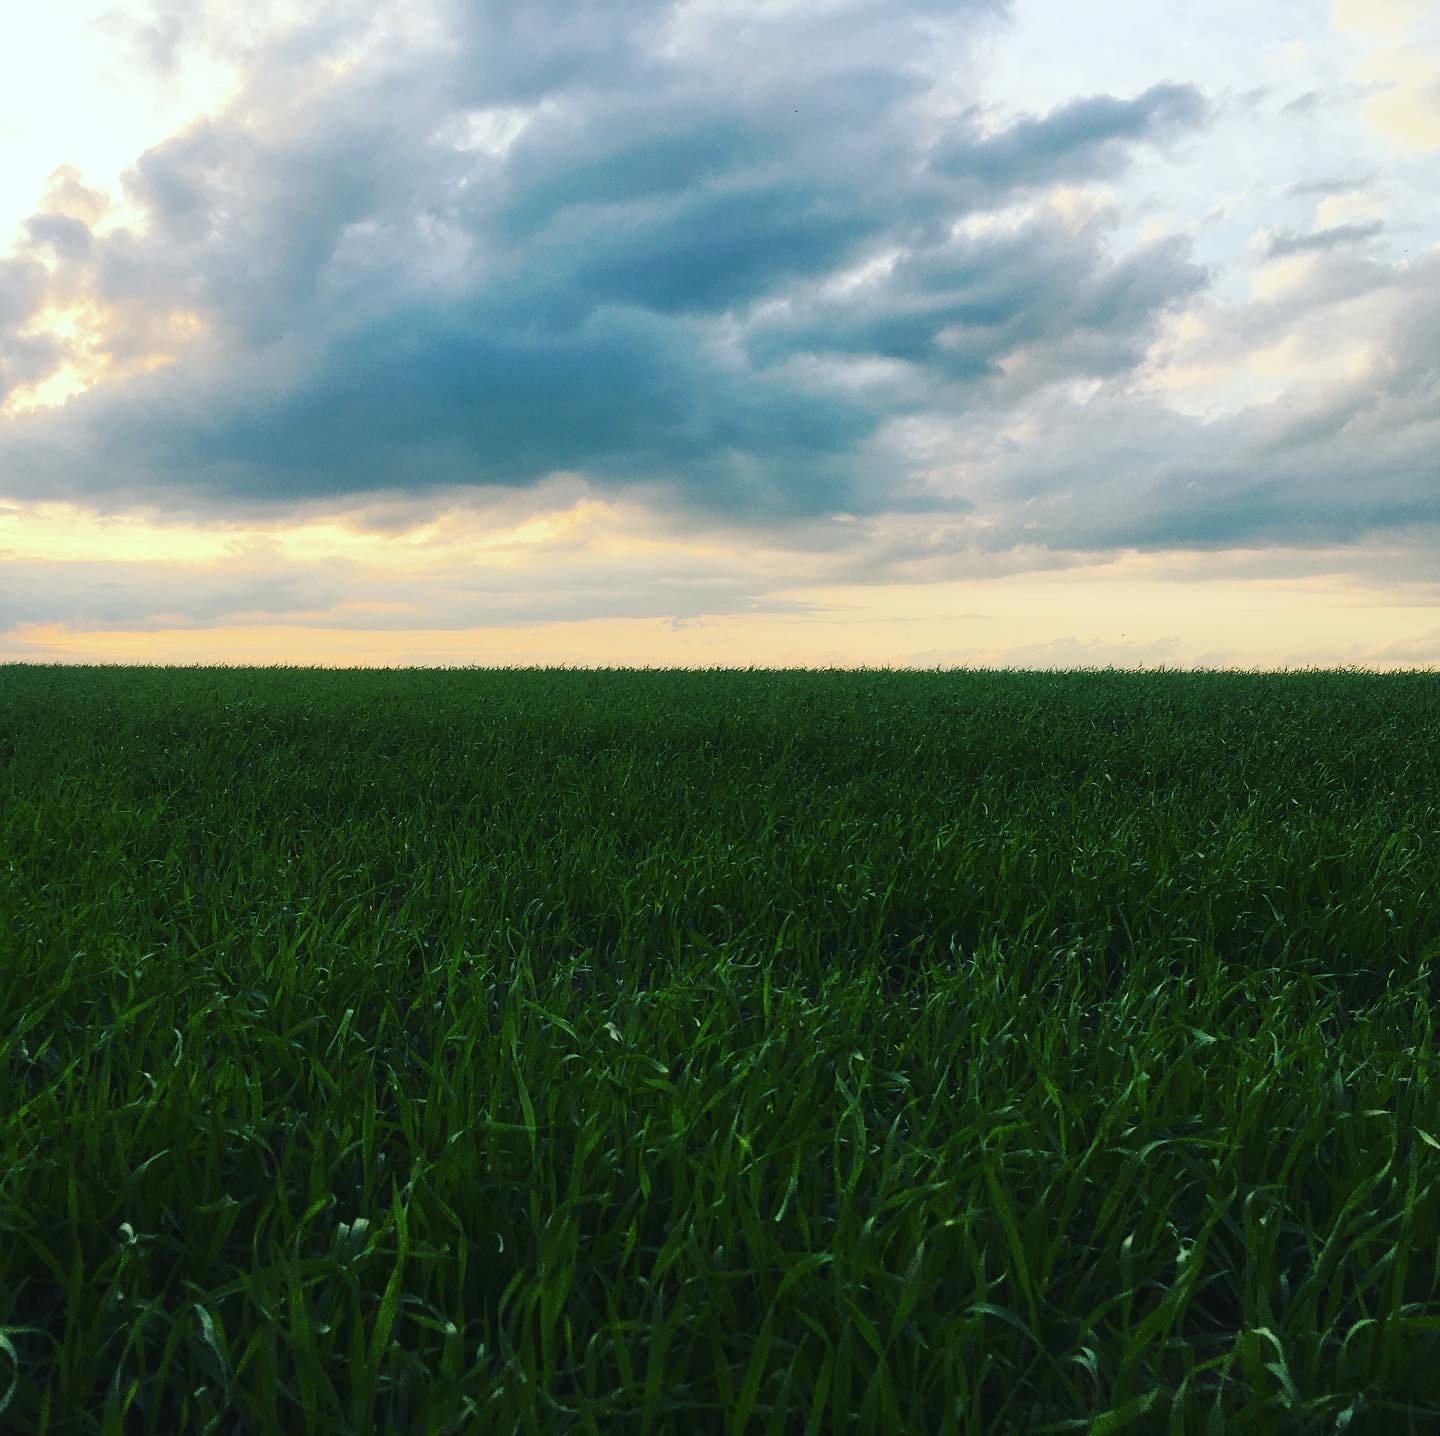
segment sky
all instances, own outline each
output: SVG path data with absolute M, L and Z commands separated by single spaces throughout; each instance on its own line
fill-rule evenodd
M 1440 667 L 1440 0 L 1105 0 L 679 0 L 58 0 L 0 12 L 0 661 L 360 665 L 1420 668 Z

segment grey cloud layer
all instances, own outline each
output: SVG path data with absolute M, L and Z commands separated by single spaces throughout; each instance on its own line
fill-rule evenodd
M 1136 151 L 1203 125 L 1206 105 L 1192 87 L 1163 83 L 1132 99 L 1096 96 L 982 137 L 971 113 L 940 119 L 934 103 L 1000 6 L 943 4 L 834 5 L 762 19 L 753 8 L 518 3 L 440 8 L 441 43 L 381 46 L 340 80 L 319 84 L 318 58 L 344 26 L 316 24 L 271 49 L 240 102 L 142 156 L 127 181 L 148 228 L 97 235 L 75 213 L 38 213 L 27 239 L 61 261 L 51 279 L 105 305 L 117 357 L 154 351 L 168 312 L 198 313 L 208 331 L 172 370 L 95 390 L 56 414 L 34 414 L 0 432 L 0 461 L 15 492 L 160 497 L 182 489 L 221 503 L 461 484 L 527 484 L 554 470 L 584 470 L 601 483 L 650 485 L 683 510 L 760 522 L 969 504 L 920 494 L 896 460 L 887 430 L 908 413 L 991 402 L 984 385 L 1017 347 L 1031 350 L 1034 380 L 1120 373 L 1139 361 L 1161 315 L 1204 282 L 1178 241 L 1112 259 L 1100 235 L 1040 222 L 1003 243 L 953 241 L 954 222 L 1058 180 L 1116 175 Z M 829 384 L 797 360 L 828 354 L 899 359 L 915 371 L 906 397 Z M 520 106 L 527 124 L 507 151 L 456 145 L 456 125 L 479 107 Z M 905 258 L 854 302 L 832 303 L 821 291 L 837 273 L 897 247 Z M 23 259 L 0 271 L 0 317 L 10 335 L 37 303 Z M 0 355 L 13 384 L 32 376 L 40 359 L 10 339 Z
M 46 287 L 46 272 L 34 258 L 0 259 L 0 403 L 12 389 L 42 377 L 59 362 L 61 351 L 54 342 L 25 336 L 24 331 L 43 304 Z
M 1390 533 L 1415 544 L 1419 571 L 1435 575 L 1440 526 L 1440 256 L 1401 268 L 1349 259 L 1338 246 L 1315 250 L 1315 268 L 1307 284 L 1273 302 L 1212 308 L 1212 335 L 1193 357 L 1222 367 L 1237 365 L 1257 347 L 1293 338 L 1302 352 L 1327 354 L 1363 335 L 1374 345 L 1375 363 L 1346 377 L 1298 386 L 1271 403 L 1207 422 L 1177 414 L 1159 401 L 1110 384 L 1082 406 L 1053 391 L 1028 396 L 1016 413 L 1048 437 L 1044 450 L 1005 451 L 973 420 L 959 425 L 951 455 L 982 477 L 994 522 L 972 539 L 997 548 L 1028 541 L 1081 552 L 1334 545 Z
M 1185 243 L 1172 240 L 1153 243 L 1117 261 L 1107 255 L 1100 231 L 1077 232 L 1054 219 L 1037 219 L 1010 236 L 964 236 L 914 248 L 892 268 L 885 281 L 839 297 L 820 296 L 794 302 L 785 314 L 756 323 L 749 348 L 768 363 L 798 350 L 907 361 L 937 383 L 996 378 L 1001 361 L 1024 349 L 1037 379 L 1099 377 L 1130 369 L 1142 360 L 1162 313 L 1203 286 L 1206 275 L 1188 260 Z

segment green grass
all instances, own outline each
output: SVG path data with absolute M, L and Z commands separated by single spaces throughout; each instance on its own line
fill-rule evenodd
M 1440 674 L 168 669 L 0 667 L 0 1431 L 23 1433 L 336 1432 L 1433 1432 L 1440 1429 L 1440 1119 L 1433 1023 L 1440 973 Z

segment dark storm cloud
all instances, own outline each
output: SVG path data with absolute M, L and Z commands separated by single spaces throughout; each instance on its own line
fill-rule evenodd
M 893 200 L 900 192 L 877 162 L 881 156 L 914 160 L 917 136 L 898 121 L 905 105 L 925 96 L 930 82 L 922 75 L 851 63 L 815 68 L 796 67 L 783 74 L 767 75 L 763 68 L 735 77 L 677 72 L 671 84 L 652 91 L 609 90 L 573 98 L 566 106 L 538 111 L 507 153 L 494 218 L 498 231 L 512 245 L 533 237 L 559 216 L 616 214 L 624 205 L 692 194 L 714 186 L 775 187 L 796 181 L 856 205 L 880 192 Z
M 746 499 L 770 513 L 803 512 L 849 497 L 850 449 L 874 427 L 878 417 L 832 397 L 798 395 L 741 370 L 729 373 L 700 353 L 699 335 L 639 307 L 596 310 L 571 329 L 548 330 L 527 324 L 525 314 L 494 303 L 447 311 L 420 308 L 340 337 L 314 369 L 241 404 L 197 406 L 187 424 L 170 427 L 169 439 L 190 462 L 228 465 L 251 480 L 250 494 L 261 498 L 299 489 L 338 494 L 388 485 L 400 474 L 415 488 L 460 483 L 519 484 L 558 469 L 660 479 L 679 466 L 694 480 L 696 503 L 706 508 Z M 758 483 L 745 481 L 748 456 L 764 456 Z
M 741 168 L 765 163 L 768 147 L 763 132 L 719 108 L 697 115 L 681 110 L 668 112 L 632 102 L 613 127 L 594 127 L 575 112 L 536 122 L 514 143 L 507 156 L 505 205 L 498 218 L 507 238 L 515 242 L 532 237 L 561 212 L 586 207 L 608 209 L 637 202 L 669 199 Z
M 457 52 L 466 58 L 460 88 L 469 103 L 483 105 L 532 103 L 556 93 L 590 87 L 617 88 L 646 82 L 665 84 L 664 65 L 651 56 L 646 45 L 673 8 L 666 0 L 489 0 L 484 5 L 457 3 L 450 8 Z
M 997 375 L 999 361 L 1024 348 L 1033 359 L 1048 354 L 1047 378 L 1067 374 L 1074 379 L 1112 374 L 1140 363 L 1161 314 L 1203 286 L 1205 272 L 1190 262 L 1185 244 L 1162 240 L 1115 261 L 1105 254 L 1102 235 L 1094 231 L 1078 235 L 1055 219 L 1039 219 L 1008 236 L 962 237 L 915 250 L 899 261 L 885 278 L 846 297 L 795 305 L 791 314 L 758 328 L 751 350 L 769 361 L 792 349 L 807 349 L 895 359 L 918 365 L 937 380 L 979 380 Z
M 836 197 L 793 178 L 784 181 L 692 191 L 662 204 L 628 206 L 622 211 L 564 215 L 526 255 L 532 289 L 527 298 L 535 313 L 554 308 L 563 313 L 614 303 L 642 306 L 649 311 L 722 313 L 759 299 L 791 278 L 829 272 L 881 228 L 882 219 L 846 197 Z
M 1095 95 L 988 136 L 962 121 L 940 136 L 926 106 L 965 58 L 966 37 L 1000 13 L 998 4 L 841 5 L 778 12 L 520 1 L 440 7 L 441 42 L 388 40 L 337 80 L 319 66 L 359 7 L 331 10 L 258 56 L 238 102 L 141 156 L 126 180 L 146 227 L 95 234 L 57 202 L 29 221 L 29 247 L 64 262 L 71 291 L 107 314 L 107 351 L 120 360 L 165 351 L 172 316 L 196 316 L 204 332 L 170 369 L 112 384 L 0 430 L 0 464 L 16 493 L 159 501 L 167 492 L 230 507 L 386 490 L 530 484 L 559 469 L 662 492 L 676 509 L 760 523 L 850 513 L 968 509 L 917 490 L 887 437 L 888 425 L 931 404 L 985 406 L 1007 361 L 1025 354 L 1008 394 L 1064 379 L 1122 375 L 1141 361 L 1161 317 L 1206 282 L 1178 239 L 1114 255 L 1107 230 L 1040 219 L 1007 238 L 952 239 L 954 223 L 1055 182 L 1114 177 L 1140 151 L 1201 127 L 1206 104 L 1193 87 L 1161 83 L 1131 99 Z M 830 382 L 815 359 L 900 360 L 913 371 L 904 396 Z M 890 273 L 843 301 L 826 296 L 837 274 L 895 248 L 904 252 Z M 33 266 L 0 271 L 9 335 L 34 311 Z M 510 146 L 486 139 L 484 106 L 520 106 Z M 184 16 L 152 39 L 162 68 L 198 22 Z
M 1203 96 L 1192 85 L 1158 84 L 1131 101 L 1099 95 L 1071 102 L 1042 117 L 1024 119 L 997 134 L 983 137 L 974 121 L 942 140 L 931 160 L 938 172 L 965 182 L 975 194 L 986 195 L 1067 181 L 1112 177 L 1124 170 L 1137 143 L 1163 143 L 1203 124 L 1209 111 Z

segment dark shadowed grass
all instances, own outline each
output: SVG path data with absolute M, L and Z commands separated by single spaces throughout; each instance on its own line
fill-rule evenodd
M 158 670 L 9 666 L 0 679 L 0 1431 L 81 1433 L 274 1432 L 1424 1432 L 1440 1430 L 1440 1116 L 1432 1017 L 1440 981 L 1440 674 Z

